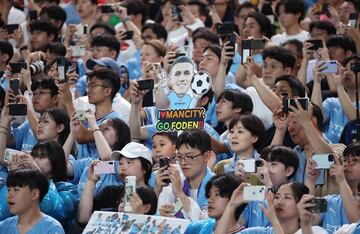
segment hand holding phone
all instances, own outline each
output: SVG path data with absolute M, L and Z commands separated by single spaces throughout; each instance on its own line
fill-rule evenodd
M 10 88 L 13 92 L 14 95 L 18 95 L 19 94 L 20 84 L 20 80 L 18 79 L 11 79 L 10 82 Z
M 9 115 L 14 116 L 26 116 L 27 112 L 27 105 L 25 104 L 10 104 L 8 105 L 9 111 Z
M 327 200 L 324 198 L 319 197 L 315 197 L 314 199 L 310 201 L 312 203 L 316 205 L 310 209 L 311 212 L 316 213 L 326 213 L 328 209 L 326 208 L 328 207 L 327 204 Z
M 308 50 L 318 50 L 319 48 L 323 48 L 323 41 L 320 39 L 310 39 L 306 41 L 312 44 L 312 46 L 308 48 L 310 49 Z
M 246 201 L 263 201 L 265 200 L 266 186 L 245 186 L 243 192 L 243 199 Z
M 21 72 L 21 69 L 27 69 L 27 64 L 24 62 L 19 62 L 15 63 L 9 63 L 9 64 L 11 68 L 11 72 L 12 74 L 16 74 Z
M 255 173 L 256 171 L 256 160 L 254 159 L 247 159 L 243 160 L 239 160 L 239 163 L 241 163 L 243 168 L 246 173 Z
M 314 168 L 318 170 L 321 169 L 326 169 L 326 170 L 330 169 L 331 166 L 335 163 L 335 159 L 333 154 L 316 154 L 312 156 L 312 158 L 316 163 L 316 167 Z
M 138 85 L 138 89 L 141 90 L 152 90 L 154 87 L 154 80 L 150 79 L 146 80 L 139 80 L 137 81 Z
M 59 79 L 61 83 L 65 83 L 67 80 L 66 74 L 67 70 L 67 66 L 65 57 L 61 57 L 56 60 L 57 64 L 57 70 L 59 75 Z
M 174 215 L 179 212 L 182 208 L 183 207 L 180 199 L 178 198 L 177 197 L 173 205 L 174 206 L 174 210 L 172 214 Z
M 165 170 L 168 170 L 169 164 L 169 159 L 166 157 L 161 157 L 159 160 L 159 167 L 161 168 L 165 167 Z M 167 184 L 171 183 L 170 179 L 164 179 L 163 182 Z

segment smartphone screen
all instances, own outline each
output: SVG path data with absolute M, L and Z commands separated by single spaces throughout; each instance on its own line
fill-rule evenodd
M 19 93 L 20 84 L 20 80 L 18 79 L 11 79 L 10 82 L 10 87 L 13 91 L 14 95 L 18 95 Z
M 352 27 L 350 28 L 355 28 L 357 27 L 358 13 L 356 12 L 354 13 L 350 13 L 349 17 L 348 26 Z
M 65 83 L 67 79 L 66 78 L 66 59 L 63 57 L 57 59 L 57 70 L 59 74 L 59 78 L 60 82 Z

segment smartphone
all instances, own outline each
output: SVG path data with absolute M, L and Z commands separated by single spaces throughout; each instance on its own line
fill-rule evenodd
M 166 157 L 161 157 L 159 160 L 159 166 L 160 168 L 164 167 L 168 168 L 169 164 L 169 159 Z M 170 179 L 164 179 L 163 182 L 167 184 L 171 183 Z
M 150 79 L 146 80 L 139 80 L 137 81 L 138 85 L 138 89 L 141 90 L 150 90 L 154 88 L 154 80 Z
M 13 91 L 14 95 L 18 95 L 19 94 L 20 84 L 20 80 L 18 79 L 11 79 L 10 82 L 10 87 Z
M 332 60 L 328 61 L 324 61 L 324 62 L 320 64 L 320 72 L 323 73 L 336 73 L 337 71 L 337 61 L 335 60 Z
M 101 12 L 102 14 L 115 13 L 115 10 L 112 5 L 101 5 L 100 8 L 101 8 Z
M 70 46 L 70 47 L 72 54 L 73 57 L 78 57 L 85 56 L 86 54 L 86 45 L 76 45 L 74 46 Z
M 151 63 L 152 67 L 152 68 L 154 71 L 158 71 L 160 66 L 161 66 L 160 63 Z
M 266 40 L 264 39 L 252 39 L 251 44 L 251 49 L 264 49 L 266 42 Z
M 357 22 L 359 14 L 358 12 L 354 12 L 349 14 L 348 26 L 350 26 L 352 28 L 356 28 L 357 26 Z
M 227 41 L 230 43 L 227 45 L 232 47 L 232 49 L 228 49 L 228 52 L 235 52 L 236 36 L 236 35 L 232 33 L 227 36 Z
M 323 48 L 323 43 L 321 39 L 310 39 L 306 41 L 313 44 L 312 45 L 309 49 L 310 50 L 318 50 L 319 48 Z
M 27 108 L 26 104 L 10 104 L 8 105 L 9 111 L 9 115 L 16 116 L 26 116 L 27 112 Z
M 181 10 L 179 6 L 177 5 L 172 5 L 171 8 L 172 14 L 174 18 L 174 20 L 178 22 L 182 22 L 183 20 L 181 14 Z
M 315 204 L 315 206 L 310 210 L 314 213 L 326 213 L 327 211 L 327 200 L 324 198 L 319 197 L 315 197 L 311 202 Z
M 36 10 L 30 10 L 29 13 L 29 18 L 30 22 L 37 20 L 38 17 L 37 12 Z
M 217 23 L 216 28 L 217 34 L 222 35 L 232 34 L 235 30 L 236 26 L 233 22 L 224 22 L 226 23 L 218 24 Z
M 59 57 L 61 58 L 57 58 L 56 63 L 57 61 L 57 70 L 59 74 L 59 79 L 61 83 L 65 83 L 67 80 L 66 74 L 67 70 L 67 66 L 65 57 Z
M 178 198 L 176 198 L 174 204 L 173 202 L 174 210 L 172 214 L 174 215 L 179 212 L 182 208 L 182 204 L 180 199 Z
M 251 40 L 242 40 L 242 45 L 241 62 L 242 64 L 246 63 L 247 60 L 250 55 L 251 57 Z
M 245 186 L 243 192 L 243 197 L 245 201 L 264 201 L 265 199 L 266 186 Z
M 76 25 L 76 35 L 79 36 L 83 36 L 87 34 L 87 29 L 88 25 L 87 25 L 80 24 Z
M 134 32 L 135 31 L 126 31 L 125 33 L 125 37 L 121 39 L 124 40 L 131 40 L 133 38 Z
M 316 166 L 315 169 L 329 169 L 335 162 L 334 155 L 332 154 L 316 154 L 312 156 L 312 159 L 316 162 Z
M 176 53 L 175 57 L 174 58 L 174 59 L 178 59 L 177 58 L 182 56 L 186 56 L 186 54 L 184 53 Z
M 19 24 L 8 24 L 7 27 L 7 33 L 9 34 L 13 34 L 15 30 L 17 30 L 19 28 Z
M 86 120 L 85 116 L 90 112 L 87 110 L 76 110 L 77 115 L 79 120 L 81 121 L 85 121 Z
M 132 194 L 136 192 L 136 176 L 127 176 L 125 179 L 125 206 L 124 208 L 125 212 L 131 212 L 132 210 L 132 208 L 130 204 L 130 201 Z
M 259 167 L 265 166 L 264 165 L 263 161 L 259 160 L 256 160 L 255 163 L 256 168 Z
M 242 166 L 245 172 L 250 173 L 255 173 L 256 171 L 256 166 L 255 159 L 247 159 L 243 160 L 239 160 L 240 164 L 241 162 L 243 166 Z
M 23 152 L 16 150 L 8 148 L 6 148 L 5 151 L 4 156 L 4 160 L 10 163 L 11 162 L 13 157 L 18 154 L 22 154 Z
M 18 62 L 16 63 L 9 63 L 9 64 L 11 68 L 11 73 L 16 74 L 21 72 L 21 69 L 27 69 L 27 64 L 24 62 Z
M 309 99 L 307 98 L 296 98 L 299 102 L 302 108 L 302 109 L 307 110 L 308 110 L 308 105 Z M 295 98 L 289 98 L 291 99 L 286 99 L 288 100 L 287 107 L 292 106 L 297 107 L 295 100 Z M 292 110 L 288 108 L 288 111 L 291 112 L 292 112 Z
M 115 161 L 99 161 L 94 167 L 94 173 L 95 175 L 108 174 L 115 174 L 115 169 L 114 164 L 115 166 Z

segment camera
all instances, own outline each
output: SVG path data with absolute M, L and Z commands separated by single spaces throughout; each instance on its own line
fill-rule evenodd
M 296 99 L 297 99 L 300 104 L 301 108 L 305 110 L 308 110 L 309 100 L 308 98 L 285 98 L 283 100 L 283 113 L 293 112 L 292 111 L 289 107 L 290 106 L 297 107 L 295 100 Z
M 31 75 L 37 75 L 41 73 L 41 72 L 45 72 L 47 70 L 48 66 L 48 65 L 45 61 L 41 60 L 40 60 L 38 61 L 37 61 L 29 65 Z

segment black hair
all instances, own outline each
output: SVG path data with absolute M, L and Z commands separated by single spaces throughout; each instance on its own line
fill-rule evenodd
M 48 79 L 36 80 L 32 82 L 31 87 L 31 91 L 34 92 L 38 89 L 49 89 L 51 92 L 51 96 L 58 95 L 58 88 L 56 84 L 55 83 L 54 79 L 50 78 Z
M 207 183 L 205 187 L 205 195 L 208 200 L 210 196 L 210 191 L 213 186 L 215 186 L 219 191 L 220 197 L 224 198 L 228 198 L 230 199 L 234 190 L 239 186 L 240 182 L 236 177 L 231 174 L 226 174 L 222 175 L 216 175 L 211 178 Z
M 264 62 L 267 57 L 274 59 L 278 61 L 282 64 L 284 68 L 288 68 L 288 67 L 292 69 L 294 68 L 296 62 L 296 58 L 295 57 L 290 50 L 279 46 L 274 46 L 276 47 L 271 47 L 264 50 L 262 55 Z
M 237 16 L 238 15 L 242 9 L 246 8 L 250 8 L 256 10 L 254 11 L 258 11 L 258 10 L 257 6 L 256 6 L 250 2 L 245 2 L 241 4 L 240 4 L 236 11 Z
M 5 101 L 5 97 L 6 93 L 3 87 L 1 85 L 0 88 L 0 108 L 3 108 L 4 106 Z
M 47 193 L 49 188 L 49 182 L 47 178 L 43 175 L 42 175 L 40 171 L 35 169 L 19 169 L 14 171 L 10 171 L 9 176 L 8 174 L 6 184 L 8 188 L 13 187 L 24 187 L 28 186 L 30 190 L 38 189 L 39 191 L 39 203 L 41 202 L 44 197 Z
M 291 89 L 293 96 L 304 97 L 305 97 L 306 93 L 306 91 L 303 85 L 298 79 L 291 75 L 283 75 L 276 78 L 275 83 L 276 84 L 277 82 L 284 81 L 288 83 Z
M 261 33 L 265 35 L 266 37 L 271 38 L 274 34 L 272 26 L 270 20 L 263 14 L 259 12 L 252 12 L 250 13 L 249 13 L 245 20 L 245 21 L 249 18 L 253 18 L 258 24 L 260 28 Z
M 168 34 L 165 28 L 165 27 L 158 23 L 147 23 L 142 27 L 141 32 L 143 34 L 145 30 L 150 29 L 157 37 L 157 39 L 164 39 L 165 42 L 167 40 L 167 36 Z
M 249 95 L 247 95 L 247 94 L 235 89 L 226 89 L 220 94 L 217 100 L 217 102 L 218 102 L 223 99 L 228 100 L 226 101 L 232 102 L 232 109 L 239 108 L 241 109 L 240 114 L 248 114 L 252 112 L 253 110 L 253 103 Z
M 329 37 L 328 41 L 326 42 L 326 46 L 327 48 L 332 47 L 338 47 L 342 48 L 345 52 L 347 51 L 351 51 L 354 55 L 357 52 L 356 47 L 355 41 L 350 37 L 346 35 L 343 35 L 337 34 Z
M 116 53 L 116 58 L 117 58 L 120 52 L 120 43 L 116 38 L 115 36 L 107 35 L 100 35 L 94 37 L 91 42 L 91 47 L 98 47 L 103 46 L 109 48 L 110 51 L 115 51 Z
M 311 22 L 309 26 L 310 32 L 315 28 L 321 29 L 326 31 L 328 35 L 332 35 L 336 34 L 336 29 L 332 22 L 325 20 L 321 20 L 323 21 L 315 21 Z
M 303 47 L 303 43 L 300 41 L 296 39 L 290 39 L 292 40 L 288 40 L 282 44 L 282 46 L 289 45 L 287 44 L 295 46 L 296 50 L 296 55 L 297 57 L 302 59 L 303 57 L 303 53 L 302 51 Z
M 143 170 L 145 171 L 144 177 L 144 181 L 147 186 L 149 181 L 149 180 L 151 176 L 152 171 L 152 167 L 151 163 L 147 159 L 140 157 L 136 158 L 139 159 L 141 163 L 142 169 Z
M 285 185 L 290 185 L 291 188 L 294 194 L 294 197 L 297 204 L 301 199 L 303 195 L 308 194 L 309 194 L 309 188 L 305 185 L 302 183 L 290 181 L 288 181 L 279 185 L 275 190 L 275 195 L 281 187 Z
M 299 163 L 299 160 L 295 151 L 292 149 L 288 147 L 284 146 L 276 146 L 271 149 L 271 150 L 269 154 L 269 162 L 279 162 L 285 166 L 285 170 L 286 169 L 290 167 L 293 167 L 294 169 L 293 173 L 289 176 L 287 178 L 289 181 L 296 174 Z
M 141 14 L 142 16 L 142 25 L 145 24 L 145 23 L 147 19 L 148 11 L 147 7 L 143 1 L 141 0 L 131 0 L 125 2 L 122 7 L 126 7 L 128 15 L 136 15 Z
M 48 113 L 51 119 L 54 120 L 57 125 L 63 124 L 64 128 L 62 132 L 59 133 L 58 142 L 62 146 L 65 142 L 70 132 L 70 120 L 67 114 L 63 111 L 57 108 L 52 108 L 47 110 L 42 114 Z
M 60 24 L 59 29 L 61 29 L 63 25 L 66 20 L 67 16 L 65 10 L 61 7 L 57 5 L 50 5 L 42 8 L 39 14 L 40 16 L 46 14 L 50 19 L 57 20 L 61 21 L 61 26 Z
M 344 0 L 344 2 L 352 3 L 353 4 L 356 11 L 356 12 L 360 12 L 360 2 L 357 0 Z
M 6 66 L 9 63 L 13 56 L 14 52 L 13 47 L 10 42 L 2 40 L 0 42 L 0 53 L 3 54 L 7 54 L 9 58 L 8 59 L 6 62 Z
M 358 156 L 360 156 L 360 142 L 354 142 L 350 144 L 345 148 L 345 150 L 343 152 L 343 157 Z
M 240 122 L 243 126 L 246 129 L 254 136 L 258 136 L 258 140 L 253 144 L 256 149 L 260 147 L 261 146 L 261 142 L 265 134 L 265 129 L 264 125 L 260 119 L 255 115 L 251 114 L 244 114 L 246 115 L 241 115 L 234 117 L 231 121 L 229 125 L 229 130 L 230 130 L 234 127 Z
M 189 146 L 193 148 L 199 149 L 202 154 L 206 152 L 211 150 L 211 139 L 209 135 L 203 130 L 197 129 L 189 129 L 191 130 L 186 130 L 181 133 L 178 137 L 176 143 L 176 148 L 178 149 L 183 145 Z
M 344 66 L 345 66 L 350 62 L 353 60 L 356 60 L 358 63 L 360 60 L 360 56 L 358 55 L 351 55 L 353 56 L 346 57 L 344 60 Z
M 94 24 L 93 24 L 90 29 L 90 33 L 96 29 L 99 28 L 103 28 L 107 34 L 114 36 L 116 35 L 116 31 L 115 30 L 112 26 L 105 22 L 98 22 Z
M 275 145 L 269 145 L 267 146 L 261 150 L 260 157 L 262 159 L 263 159 L 268 162 L 269 161 L 269 157 L 271 150 L 275 147 L 277 146 Z
M 45 20 L 35 20 L 37 21 L 32 21 L 30 25 L 30 33 L 33 33 L 33 31 L 37 31 L 46 32 L 48 36 L 51 35 L 53 35 L 54 36 L 53 41 L 56 41 L 59 33 L 59 30 L 54 24 L 49 21 Z
M 317 118 L 316 119 L 317 127 L 321 132 L 323 128 L 323 115 L 321 110 L 320 107 L 313 103 L 312 102 L 313 110 L 313 117 Z
M 89 0 L 92 5 L 97 5 L 98 1 L 97 3 L 97 0 Z M 75 6 L 77 4 L 77 0 L 75 0 Z
M 66 55 L 66 48 L 64 44 L 57 42 L 50 44 L 47 46 L 47 51 L 48 49 L 49 53 L 54 54 L 58 56 L 65 57 Z
M 169 131 L 170 132 L 156 132 L 152 137 L 153 140 L 155 136 L 163 136 L 168 138 L 172 143 L 172 144 L 176 144 L 177 138 L 177 132 L 173 132 Z
M 202 16 L 206 16 L 206 18 L 209 14 L 209 10 L 207 4 L 206 4 L 203 2 L 199 0 L 188 0 L 187 3 L 189 5 L 194 5 L 198 6 L 199 10 L 199 15 Z
M 120 87 L 120 78 L 118 74 L 114 71 L 112 69 L 106 68 L 100 68 L 102 69 L 94 70 L 86 75 L 89 77 L 87 79 L 89 80 L 94 77 L 96 77 L 96 79 L 103 80 L 101 81 L 106 82 L 106 85 L 110 85 L 112 90 L 111 95 L 111 100 L 113 100 L 117 92 L 119 91 Z
M 149 215 L 155 215 L 157 210 L 157 201 L 158 199 L 156 194 L 152 188 L 148 186 L 140 186 L 136 188 L 136 193 L 138 194 L 142 201 L 144 205 L 150 204 L 151 206 L 150 210 L 146 213 L 144 214 Z
M 45 158 L 49 159 L 51 165 L 52 171 L 51 170 L 52 177 L 51 179 L 55 182 L 66 181 L 67 177 L 66 170 L 67 169 L 65 155 L 64 151 L 62 147 L 58 142 L 52 140 L 44 142 L 35 144 L 32 150 L 31 155 L 35 158 Z
M 300 14 L 300 16 L 298 20 L 299 24 L 304 18 L 305 14 L 305 4 L 303 0 L 281 0 L 276 4 L 275 11 L 276 13 L 279 17 L 280 6 L 284 5 L 284 9 L 286 13 L 296 14 Z
M 219 59 L 219 63 L 220 63 L 221 57 L 221 52 L 222 48 L 219 45 L 215 44 L 211 44 L 205 48 L 203 52 L 203 53 L 208 50 L 209 50 L 215 54 L 218 58 Z
M 122 150 L 123 147 L 127 144 L 131 142 L 131 135 L 129 126 L 122 120 L 117 118 L 113 118 L 108 120 L 114 129 L 117 137 L 117 139 L 114 145 L 113 147 L 112 145 L 112 151 L 118 150 Z
M 220 43 L 220 39 L 218 35 L 212 32 L 210 29 L 202 27 L 203 28 L 196 29 L 193 33 L 193 43 L 195 43 L 197 39 L 203 39 L 207 41 L 211 44 L 218 44 Z

